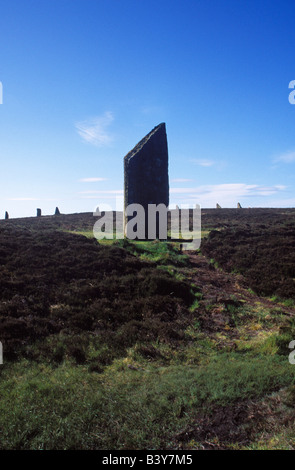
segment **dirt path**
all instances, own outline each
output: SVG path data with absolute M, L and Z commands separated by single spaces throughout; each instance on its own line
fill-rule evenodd
M 287 307 L 281 304 L 276 303 L 266 298 L 255 295 L 252 291 L 248 290 L 243 276 L 237 274 L 227 273 L 220 269 L 213 266 L 206 257 L 200 253 L 190 252 L 185 252 L 189 257 L 191 265 L 190 271 L 186 273 L 190 280 L 201 290 L 203 297 L 200 305 L 205 307 L 210 305 L 210 312 L 206 321 L 208 329 L 216 331 L 224 328 L 229 323 L 229 316 L 225 313 L 230 310 L 230 306 L 235 307 L 241 306 L 242 304 L 257 307 L 269 309 L 279 308 L 281 313 L 287 315 L 295 315 L 295 308 Z
M 200 448 L 210 450 L 232 449 L 231 443 L 246 446 L 257 439 L 257 432 L 263 432 L 262 437 L 266 436 L 266 441 L 271 438 L 274 432 L 274 422 L 278 428 L 283 429 L 284 425 L 290 420 L 290 413 L 281 398 L 285 396 L 281 393 L 276 395 L 267 396 L 263 399 L 240 400 L 232 404 L 214 406 L 210 412 L 205 411 L 197 416 L 196 420 L 176 436 L 176 440 L 181 443 L 181 448 L 187 449 L 187 443 L 193 440 L 197 442 Z M 241 275 L 227 273 L 213 266 L 207 258 L 200 253 L 186 252 L 189 257 L 191 266 L 185 272 L 186 277 L 199 288 L 203 295 L 199 308 L 196 312 L 196 319 L 200 321 L 201 330 L 205 332 L 207 336 L 213 338 L 217 348 L 230 348 L 231 351 L 236 349 L 236 342 L 239 337 L 239 329 L 230 323 L 231 316 L 230 305 L 235 306 L 243 305 L 267 310 L 278 309 L 279 313 L 288 316 L 295 315 L 295 308 L 291 308 L 256 295 L 247 289 L 247 283 Z M 258 336 L 260 332 L 250 328 L 251 318 L 246 315 L 243 332 L 247 332 L 248 339 Z M 248 330 L 248 318 L 250 319 Z M 293 410 L 291 414 L 293 421 Z

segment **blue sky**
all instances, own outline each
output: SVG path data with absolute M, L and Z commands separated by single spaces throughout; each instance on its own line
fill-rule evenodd
M 238 201 L 245 207 L 295 207 L 295 106 L 288 101 L 290 81 L 295 80 L 294 50 L 295 38 L 295 1 L 283 0 L 12 0 L 0 3 L 0 80 L 3 86 L 3 102 L 0 106 L 0 218 L 8 211 L 11 217 L 35 216 L 37 206 L 46 214 L 53 213 L 57 205 L 63 213 L 91 211 L 104 203 L 116 208 L 116 199 L 123 196 L 123 156 L 156 125 L 165 121 L 168 137 L 170 192 L 171 205 L 189 204 L 192 208 L 197 202 L 202 207 L 236 207 Z

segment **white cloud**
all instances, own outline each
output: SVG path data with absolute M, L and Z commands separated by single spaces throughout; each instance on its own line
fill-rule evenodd
M 96 177 L 91 177 L 87 178 L 82 178 L 78 181 L 82 182 L 86 182 L 86 183 L 106 181 L 107 179 L 108 178 Z
M 174 178 L 176 179 L 172 179 L 171 182 L 178 183 L 190 182 L 194 180 L 191 179 L 179 178 Z
M 112 137 L 110 133 L 108 133 L 107 129 L 114 119 L 113 113 L 107 111 L 103 115 L 94 118 L 76 123 L 75 126 L 79 135 L 84 141 L 92 144 L 97 146 L 101 146 L 108 145 L 112 141 Z
M 37 201 L 40 199 L 28 197 L 17 197 L 15 198 L 9 198 L 6 200 L 11 201 Z
M 295 151 L 288 151 L 290 152 L 286 152 L 278 156 L 274 159 L 274 162 L 278 162 L 289 163 L 295 162 Z
M 229 184 L 209 185 L 205 185 L 197 187 L 183 188 L 170 188 L 170 193 L 173 198 L 178 201 L 182 200 L 191 201 L 193 200 L 201 204 L 202 207 L 206 207 L 214 206 L 217 202 L 222 205 L 230 207 L 235 207 L 239 199 L 247 197 L 265 197 L 277 194 L 286 189 L 283 185 L 266 186 L 243 184 L 245 183 L 227 183 Z
M 190 162 L 203 167 L 209 167 L 213 166 L 215 162 L 211 160 L 207 159 L 191 159 Z

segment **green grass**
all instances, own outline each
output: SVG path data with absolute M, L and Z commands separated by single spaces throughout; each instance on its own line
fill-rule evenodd
M 118 360 L 101 374 L 91 373 L 84 366 L 74 366 L 66 362 L 56 368 L 23 360 L 16 364 L 8 364 L 1 369 L 1 382 L 0 386 L 1 402 L 0 407 L 1 449 L 118 449 L 173 448 L 176 434 L 195 419 L 196 414 L 202 410 L 209 410 L 214 405 L 225 406 L 238 400 L 259 397 L 266 393 L 294 383 L 294 368 L 283 358 L 268 355 L 249 359 L 247 355 L 233 354 L 218 354 L 210 359 L 209 363 L 193 367 L 174 366 L 158 367 L 154 364 L 142 370 L 129 369 L 126 361 Z
M 271 297 L 270 298 L 269 300 L 275 303 L 280 304 L 286 307 L 291 307 L 291 308 L 295 306 L 295 302 L 294 299 L 283 299 L 276 295 L 275 295 Z
M 119 241 L 115 242 L 115 244 L 124 248 L 141 259 L 151 261 L 166 267 L 170 265 L 175 266 L 188 266 L 188 256 L 182 253 L 178 243 L 169 242 L 156 240 L 152 241 L 132 241 L 124 239 Z
M 139 343 L 129 349 L 126 356 L 108 361 L 107 366 L 94 373 L 89 364 L 79 365 L 65 356 L 60 363 L 51 363 L 44 358 L 37 361 L 23 359 L 15 363 L 5 363 L 0 370 L 0 449 L 177 449 L 177 436 L 184 429 L 194 427 L 199 413 L 210 414 L 217 406 L 225 408 L 247 400 L 261 400 L 275 392 L 295 386 L 295 368 L 288 361 L 288 343 L 294 332 L 293 319 L 281 321 L 281 329 L 276 333 L 270 329 L 271 322 L 277 326 L 278 319 L 269 312 L 262 315 L 259 309 L 239 307 L 234 313 L 245 320 L 236 329 L 243 335 L 243 326 L 255 330 L 257 324 L 261 325 L 259 335 L 236 341 L 237 347 L 232 349 L 220 348 L 218 334 L 210 339 L 201 331 L 198 316 L 198 304 L 194 306 L 195 318 L 185 333 L 188 340 L 176 349 L 173 344 L 155 343 L 145 347 Z M 294 442 L 295 433 L 290 426 L 283 428 L 275 427 L 272 437 L 263 437 L 263 432 L 257 432 L 257 437 L 248 448 L 284 448 Z M 87 359 L 99 362 L 101 355 L 109 353 L 94 341 L 86 349 Z M 193 441 L 187 444 L 189 448 L 199 448 L 199 443 Z M 152 351 L 152 356 L 146 353 Z
M 180 244 L 176 242 L 162 241 L 157 240 L 151 241 L 134 241 L 126 239 L 102 239 L 97 242 L 103 245 L 116 245 L 127 249 L 128 251 L 144 260 L 152 261 L 164 265 L 169 264 L 183 266 L 187 265 L 188 261 L 188 255 L 181 253 Z M 93 230 L 70 230 L 69 233 L 86 236 L 88 238 L 94 238 Z

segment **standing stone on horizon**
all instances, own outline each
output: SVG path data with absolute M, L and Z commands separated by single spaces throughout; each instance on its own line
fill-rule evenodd
M 126 215 L 126 208 L 131 204 L 139 204 L 145 209 L 145 238 L 148 238 L 148 204 L 164 204 L 168 211 L 169 199 L 168 158 L 168 148 L 165 122 L 157 126 L 138 143 L 124 158 L 124 213 L 125 235 L 126 233 L 126 224 L 131 217 Z
M 5 213 L 5 220 L 8 220 L 9 219 L 9 215 L 7 211 Z
M 221 207 L 218 203 L 216 205 L 216 209 L 221 209 Z
M 58 207 L 56 207 L 55 211 L 55 215 L 60 215 L 60 212 Z
M 240 203 L 238 201 L 237 206 L 237 208 L 240 209 L 242 208 Z
M 41 209 L 39 208 L 37 208 L 37 217 L 41 217 Z

